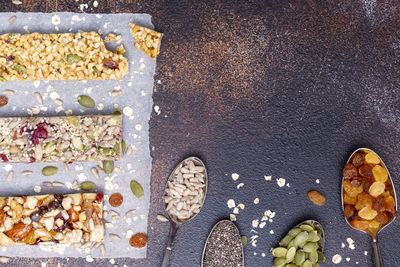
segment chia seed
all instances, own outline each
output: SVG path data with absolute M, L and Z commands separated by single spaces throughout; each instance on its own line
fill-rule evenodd
M 212 230 L 208 239 L 207 240 L 204 252 L 203 261 L 203 267 L 218 267 L 222 266 L 227 267 L 243 267 L 243 253 L 242 248 L 241 237 L 238 230 L 235 225 L 231 221 L 224 220 L 217 223 Z

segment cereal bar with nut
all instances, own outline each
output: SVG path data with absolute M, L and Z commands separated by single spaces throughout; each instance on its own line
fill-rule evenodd
M 129 25 L 131 29 L 131 35 L 135 38 L 134 43 L 136 49 L 141 50 L 148 56 L 155 59 L 160 52 L 161 42 L 161 41 L 163 34 L 147 28 L 143 27 L 130 23 L 129 24 Z
M 28 34 L 11 33 L 0 35 L 0 81 L 57 80 L 96 80 L 119 79 L 128 74 L 129 70 L 128 60 L 121 54 L 112 52 L 107 50 L 101 37 L 98 33 L 94 32 L 63 33 L 55 34 L 42 34 L 37 32 Z
M 112 115 L 67 116 L 51 117 L 14 117 L 0 118 L 0 162 L 23 162 L 27 163 L 38 162 L 61 162 L 107 160 L 117 160 L 121 158 L 122 154 L 122 114 L 114 114 Z
M 5 246 L 13 245 L 18 243 L 23 244 L 36 245 L 41 243 L 46 244 L 56 243 L 67 244 L 86 242 L 102 242 L 104 238 L 104 228 L 102 211 L 103 199 L 103 193 L 78 193 L 74 194 L 64 195 L 53 194 L 22 197 L 0 197 L 0 245 Z

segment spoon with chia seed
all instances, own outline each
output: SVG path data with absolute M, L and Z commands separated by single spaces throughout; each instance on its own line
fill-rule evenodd
M 210 233 L 207 239 L 204 247 L 203 252 L 201 267 L 215 267 L 219 266 L 230 267 L 240 267 L 244 266 L 244 258 L 243 247 L 241 237 L 238 229 L 234 223 L 228 220 L 221 220 L 215 224 Z
M 169 240 L 163 257 L 162 267 L 167 267 L 168 265 L 169 259 L 172 253 L 173 245 L 178 229 L 182 224 L 191 220 L 199 213 L 203 205 L 206 196 L 208 179 L 205 165 L 198 157 L 188 157 L 178 164 L 169 177 L 165 187 L 165 192 L 163 197 L 165 210 L 168 215 L 170 226 Z

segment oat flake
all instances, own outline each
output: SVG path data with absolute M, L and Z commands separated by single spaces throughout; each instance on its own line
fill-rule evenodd
M 332 262 L 335 264 L 339 264 L 340 263 L 342 259 L 341 255 L 337 254 L 332 257 Z
M 280 178 L 278 179 L 277 180 L 277 184 L 281 187 L 285 186 L 286 180 L 284 178 Z
M 238 180 L 239 176 L 239 174 L 235 173 L 234 172 L 231 176 L 234 181 Z

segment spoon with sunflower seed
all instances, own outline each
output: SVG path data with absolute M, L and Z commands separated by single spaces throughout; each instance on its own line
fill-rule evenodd
M 367 233 L 371 236 L 374 253 L 374 263 L 376 267 L 383 266 L 381 255 L 379 250 L 377 234 L 394 221 L 397 214 L 397 200 L 395 190 L 392 179 L 386 166 L 380 157 L 373 151 L 367 148 L 359 148 L 352 153 L 343 169 L 342 192 L 341 191 L 342 207 L 346 221 L 352 228 Z
M 203 162 L 198 157 L 188 157 L 178 164 L 169 177 L 165 188 L 165 192 L 163 197 L 164 203 L 164 207 L 168 215 L 170 223 L 170 231 L 168 244 L 166 248 L 162 264 L 162 267 L 168 266 L 169 259 L 172 252 L 174 240 L 180 225 L 193 219 L 200 211 L 203 205 L 207 191 L 207 184 L 208 180 L 206 168 Z

